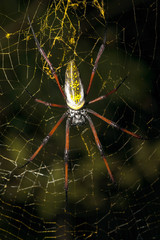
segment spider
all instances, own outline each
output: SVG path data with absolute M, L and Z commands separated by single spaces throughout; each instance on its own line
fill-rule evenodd
M 86 93 L 84 93 L 84 89 L 81 81 L 79 72 L 74 60 L 70 60 L 66 68 L 65 77 L 65 81 L 64 92 L 61 86 L 57 75 L 52 65 L 43 49 L 40 44 L 36 36 L 30 21 L 29 16 L 28 18 L 29 24 L 36 44 L 39 52 L 43 57 L 47 63 L 56 81 L 60 91 L 62 95 L 66 102 L 66 105 L 61 105 L 53 103 L 46 102 L 36 98 L 33 99 L 39 103 L 43 104 L 47 106 L 62 108 L 67 108 L 66 112 L 64 113 L 52 129 L 48 134 L 43 140 L 41 144 L 31 157 L 27 161 L 23 166 L 23 167 L 33 160 L 48 141 L 55 131 L 66 117 L 66 123 L 65 146 L 64 155 L 65 183 L 64 187 L 67 195 L 68 189 L 68 170 L 69 148 L 69 136 L 70 126 L 73 126 L 85 124 L 87 120 L 88 121 L 94 137 L 97 146 L 106 166 L 107 170 L 112 182 L 114 182 L 114 178 L 111 171 L 103 150 L 102 146 L 99 139 L 94 125 L 90 116 L 90 114 L 94 115 L 113 127 L 118 129 L 136 138 L 140 139 L 144 139 L 143 137 L 126 129 L 122 128 L 116 123 L 108 119 L 94 111 L 85 107 L 85 106 L 99 101 L 106 98 L 110 95 L 116 92 L 125 80 L 126 78 L 123 79 L 118 86 L 108 93 L 95 99 L 85 103 L 85 98 L 89 93 L 92 83 L 98 64 L 100 58 L 105 48 L 106 38 L 106 32 L 103 39 L 103 43 L 101 45 L 96 58 L 92 71 L 88 87 Z

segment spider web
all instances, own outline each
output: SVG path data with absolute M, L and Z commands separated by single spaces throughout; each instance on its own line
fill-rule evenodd
M 160 187 L 159 168 L 160 164 L 159 125 L 159 50 L 159 30 L 158 0 L 106 1 L 95 0 L 91 1 L 26 1 L 12 1 L 1 1 L 0 42 L 0 125 L 0 156 L 1 160 L 0 171 L 1 178 L 0 212 L 1 216 L 0 233 L 1 239 L 131 239 L 160 239 L 159 209 L 160 201 Z M 44 138 L 63 114 L 64 110 L 45 106 L 37 103 L 25 90 L 26 89 L 35 97 L 48 102 L 64 104 L 64 100 L 48 67 L 38 51 L 27 20 L 29 14 L 35 33 L 56 71 L 62 86 L 67 62 L 75 57 L 85 89 L 87 88 L 96 56 L 103 39 L 106 24 L 107 26 L 107 37 L 106 48 L 101 58 L 89 95 L 87 99 L 91 100 L 110 91 L 120 83 L 124 77 L 129 76 L 117 92 L 104 100 L 90 105 L 89 107 L 104 116 L 114 121 L 122 127 L 148 138 L 149 140 L 139 140 L 113 128 L 95 117 L 91 116 L 104 150 L 116 183 L 112 185 L 88 124 L 80 127 L 73 127 L 70 132 L 69 177 L 68 203 L 66 208 L 64 185 L 64 168 L 65 120 L 58 128 L 50 140 L 31 163 L 24 168 L 20 168 L 31 156 L 41 143 Z

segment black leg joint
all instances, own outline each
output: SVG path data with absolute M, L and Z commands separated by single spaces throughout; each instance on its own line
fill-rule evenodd
M 103 156 L 104 156 L 104 151 L 101 144 L 98 144 L 98 148 L 100 152 L 100 155 Z
M 69 153 L 70 152 L 66 151 L 64 153 L 64 158 L 65 162 L 68 162 L 69 157 Z
M 49 136 L 48 134 L 43 140 L 43 144 L 46 144 L 48 141 L 50 137 Z

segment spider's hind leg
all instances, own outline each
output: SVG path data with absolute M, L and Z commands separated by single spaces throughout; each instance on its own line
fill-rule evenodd
M 98 63 L 105 48 L 107 35 L 107 31 L 106 30 L 104 35 L 103 42 L 101 45 L 96 58 L 92 71 L 90 79 L 88 88 L 86 92 L 86 96 L 88 95 L 91 87 L 92 83 L 96 70 L 98 66 Z
M 31 23 L 29 16 L 28 15 L 28 20 L 33 36 L 38 49 L 38 50 L 47 63 L 52 73 L 52 74 L 54 77 L 56 81 L 60 91 L 64 98 L 65 99 L 66 97 L 64 91 L 63 91 L 61 86 L 57 75 L 53 67 L 46 54 L 42 47 L 41 47 L 39 42 L 37 38 Z

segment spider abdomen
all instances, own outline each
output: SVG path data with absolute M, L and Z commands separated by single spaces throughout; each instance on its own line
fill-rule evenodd
M 84 96 L 84 91 L 83 86 L 81 81 L 79 72 L 74 60 L 71 60 L 68 64 L 66 69 L 65 76 L 65 86 L 66 102 L 70 109 L 78 110 L 83 107 L 84 103 L 85 103 Z

